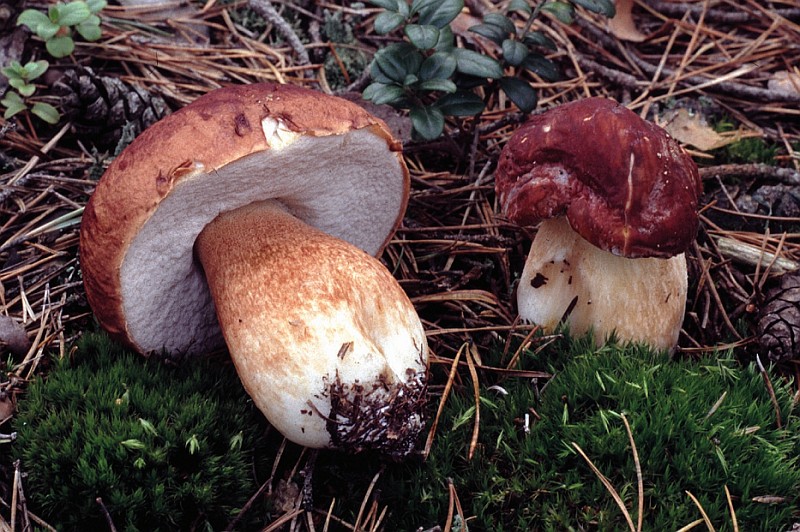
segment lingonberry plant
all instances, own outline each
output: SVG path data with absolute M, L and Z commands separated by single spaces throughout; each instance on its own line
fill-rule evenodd
M 50 6 L 46 14 L 35 9 L 27 9 L 20 14 L 17 21 L 17 25 L 25 25 L 40 38 L 45 41 L 46 48 L 53 57 L 60 58 L 70 55 L 74 50 L 73 30 L 87 41 L 97 41 L 101 36 L 100 19 L 98 14 L 107 4 L 106 0 L 75 0 L 68 3 L 58 3 Z
M 59 114 L 56 108 L 45 102 L 31 100 L 36 90 L 36 86 L 31 82 L 40 77 L 48 68 L 49 64 L 46 60 L 29 61 L 24 65 L 17 61 L 13 61 L 6 67 L 0 70 L 8 79 L 9 86 L 15 91 L 9 91 L 0 102 L 6 109 L 3 116 L 7 119 L 19 113 L 27 110 L 47 123 L 54 124 L 58 122 Z
M 374 20 L 375 31 L 382 35 L 403 31 L 403 39 L 378 50 L 370 67 L 372 82 L 363 92 L 363 97 L 374 102 L 409 110 L 414 132 L 423 139 L 430 140 L 439 137 L 444 129 L 446 116 L 473 116 L 483 112 L 486 98 L 500 89 L 524 113 L 532 111 L 537 103 L 537 91 L 520 76 L 527 70 L 534 73 L 547 82 L 559 79 L 558 67 L 545 56 L 546 50 L 556 50 L 554 42 L 540 31 L 531 30 L 532 24 L 542 11 L 547 11 L 564 23 L 570 23 L 575 15 L 575 5 L 611 18 L 615 12 L 612 0 L 593 0 L 545 1 L 532 6 L 526 0 L 511 0 L 505 11 L 485 14 L 481 22 L 469 30 L 489 40 L 498 46 L 498 59 L 457 44 L 451 24 L 465 6 L 462 0 L 374 0 L 368 1 L 384 10 Z M 480 87 L 486 88 L 483 98 L 475 90 Z

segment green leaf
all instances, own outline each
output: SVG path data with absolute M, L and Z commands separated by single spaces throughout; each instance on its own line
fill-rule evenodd
M 369 100 L 376 104 L 387 104 L 391 105 L 400 103 L 405 97 L 405 91 L 399 86 L 395 84 L 376 83 L 371 84 L 364 89 L 362 96 L 365 100 Z
M 548 49 L 555 51 L 558 49 L 554 41 L 539 31 L 533 31 L 525 34 L 523 38 L 524 43 L 530 46 L 541 46 Z
M 613 3 L 608 0 L 571 0 L 571 2 L 588 10 L 594 13 L 597 13 L 610 18 L 615 15 L 615 8 Z
M 79 0 L 75 0 L 67 4 L 58 5 L 57 18 L 54 22 L 62 26 L 74 26 L 88 19 L 92 14 L 86 2 Z
M 475 33 L 490 40 L 499 45 L 508 37 L 508 33 L 503 31 L 502 29 L 497 26 L 489 24 L 476 24 L 478 25 L 471 26 L 468 31 Z
M 375 18 L 374 25 L 375 32 L 381 35 L 385 35 L 391 32 L 400 26 L 405 22 L 405 17 L 399 13 L 388 11 L 384 11 Z
M 532 10 L 527 1 L 525 0 L 513 0 L 509 3 L 508 10 L 511 11 L 515 11 L 526 14 L 531 14 Z
M 526 81 L 513 77 L 502 77 L 499 82 L 501 88 L 505 93 L 517 106 L 522 112 L 527 113 L 531 112 L 536 107 L 538 100 L 538 94 Z
M 36 31 L 37 36 L 46 41 L 50 39 L 55 37 L 57 33 L 61 30 L 61 26 L 58 25 L 49 21 L 48 22 L 39 26 Z
M 416 106 L 409 111 L 413 129 L 421 137 L 426 140 L 433 140 L 437 138 L 442 134 L 444 127 L 444 116 L 439 108 L 431 106 Z
M 552 14 L 557 20 L 565 24 L 572 24 L 574 17 L 574 8 L 572 5 L 559 1 L 552 1 L 544 4 L 541 9 Z
M 46 42 L 46 48 L 51 55 L 56 58 L 60 58 L 68 56 L 73 52 L 75 47 L 73 39 L 67 35 L 62 37 L 54 37 Z
M 441 28 L 448 25 L 460 13 L 464 6 L 464 0 L 414 0 L 412 3 L 412 12 L 419 14 L 419 24 L 426 25 L 432 25 Z
M 192 455 L 196 454 L 200 449 L 200 444 L 198 439 L 196 435 L 192 434 L 189 439 L 187 439 L 185 446 L 189 449 L 189 453 Z
M 143 429 L 149 434 L 157 437 L 158 433 L 154 425 L 149 421 L 143 418 L 139 418 L 138 420 Z
M 57 124 L 60 118 L 60 114 L 54 106 L 43 102 L 35 102 L 31 108 L 31 112 L 45 122 L 52 124 Z
M 240 431 L 230 439 L 230 450 L 235 451 L 241 449 L 243 442 L 244 438 L 243 431 Z
M 419 86 L 420 90 L 433 91 L 440 91 L 448 93 L 452 93 L 456 91 L 457 87 L 453 81 L 447 80 L 436 79 L 422 82 Z
M 0 73 L 1 72 L 8 77 L 15 77 L 22 78 L 24 75 L 26 69 L 21 65 L 19 61 L 12 60 L 7 67 L 0 69 Z
M 25 25 L 32 31 L 38 35 L 38 28 L 45 24 L 53 25 L 45 13 L 33 9 L 26 9 L 21 13 L 17 19 L 17 26 L 21 25 Z
M 557 65 L 542 55 L 534 53 L 530 53 L 525 59 L 522 65 L 524 68 L 534 73 L 546 81 L 551 82 L 555 82 L 561 80 L 561 74 Z
M 434 49 L 437 52 L 449 52 L 453 50 L 455 46 L 455 37 L 452 30 L 449 25 L 439 29 L 439 39 Z
M 399 4 L 398 0 L 367 0 L 367 2 L 371 4 L 382 8 L 389 11 L 398 12 L 399 9 L 398 4 Z
M 8 119 L 17 114 L 27 109 L 27 106 L 18 93 L 14 92 L 8 92 L 4 98 L 0 102 L 6 109 L 3 118 Z
M 133 450 L 142 450 L 146 448 L 146 445 L 138 439 L 128 439 L 119 443 L 128 449 Z
M 89 9 L 92 14 L 97 14 L 108 5 L 106 0 L 86 0 L 87 5 Z
M 402 84 L 408 75 L 412 74 L 416 75 L 423 61 L 422 55 L 411 45 L 407 43 L 394 43 L 376 52 L 374 59 L 374 64 L 383 76 L 389 80 Z M 384 80 L 373 77 L 377 81 L 382 81 Z
M 23 79 L 17 78 L 9 79 L 9 85 L 18 91 L 21 96 L 27 97 L 32 96 L 36 89 L 34 85 L 28 83 Z
M 515 24 L 506 16 L 499 13 L 489 13 L 483 17 L 483 23 L 497 27 L 507 34 L 512 34 L 516 32 Z
M 416 75 L 412 74 L 408 74 L 404 79 L 402 83 L 403 87 L 410 87 L 418 83 L 419 79 Z
M 76 31 L 87 41 L 91 42 L 99 40 L 102 35 L 102 31 L 100 27 L 100 19 L 95 15 L 91 15 L 89 19 L 76 26 Z
M 482 112 L 485 107 L 483 100 L 475 94 L 469 91 L 458 91 L 455 93 L 445 95 L 438 99 L 436 106 L 441 110 L 444 115 L 451 116 L 473 116 Z
M 492 58 L 473 51 L 460 48 L 455 48 L 453 52 L 457 61 L 457 67 L 458 71 L 464 74 L 485 78 L 499 79 L 503 74 L 502 68 L 498 62 Z
M 419 70 L 419 76 L 422 81 L 437 80 L 445 80 L 450 78 L 454 73 L 457 67 L 457 62 L 453 55 L 445 52 L 436 52 L 424 60 Z
M 39 77 L 46 72 L 49 66 L 48 61 L 44 60 L 39 60 L 28 62 L 23 68 L 26 73 L 25 77 L 28 80 L 33 80 Z
M 405 27 L 404 32 L 411 43 L 419 50 L 428 50 L 435 47 L 439 39 L 439 32 L 437 26 L 429 25 L 410 24 Z
M 528 48 L 520 42 L 511 39 L 507 39 L 502 42 L 502 51 L 504 60 L 511 65 L 516 66 L 520 65 L 522 63 L 529 53 Z

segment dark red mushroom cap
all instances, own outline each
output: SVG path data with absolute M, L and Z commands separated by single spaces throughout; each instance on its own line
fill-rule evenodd
M 572 228 L 585 239 L 601 249 L 626 257 L 668 257 L 684 252 L 695 238 L 698 226 L 698 200 L 702 187 L 696 164 L 677 142 L 659 127 L 609 99 L 590 98 L 566 104 L 534 116 L 518 129 L 503 149 L 495 176 L 500 205 L 509 220 L 520 225 L 532 225 L 551 217 L 566 216 Z

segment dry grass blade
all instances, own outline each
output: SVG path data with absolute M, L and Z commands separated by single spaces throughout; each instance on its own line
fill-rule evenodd
M 477 351 L 475 346 L 472 343 L 466 351 L 466 357 L 471 378 L 473 385 L 473 392 L 475 404 L 475 415 L 472 435 L 468 452 L 468 461 L 472 460 L 477 446 L 480 428 L 480 385 L 477 372 L 475 367 L 476 365 Z
M 469 528 L 462 506 L 452 479 L 448 478 L 448 492 L 449 496 L 448 507 L 448 511 L 445 524 L 442 530 L 452 530 L 459 529 L 464 532 L 468 532 Z M 461 521 L 458 525 L 454 524 L 455 515 L 459 517 Z
M 711 532 L 716 532 L 716 530 L 707 514 L 697 498 L 689 491 L 687 489 L 686 493 L 695 505 L 696 505 L 702 516 L 702 520 L 706 525 L 707 529 Z
M 629 512 L 621 498 L 616 490 L 610 482 L 594 464 L 590 458 L 586 454 L 583 450 L 576 442 L 572 442 L 572 445 L 581 456 L 584 459 L 612 497 L 617 505 L 621 510 L 631 532 L 636 532 L 637 528 L 635 527 Z
M 636 531 L 641 532 L 643 524 L 644 512 L 644 488 L 642 471 L 637 448 L 630 425 L 624 413 L 621 416 L 627 432 L 631 446 L 637 478 L 637 492 L 638 496 L 637 521 Z
M 361 529 L 362 519 L 366 505 L 380 476 L 384 472 L 382 467 L 373 477 L 368 487 L 362 500 L 356 520 L 354 526 L 354 530 L 357 531 Z
M 440 419 L 449 394 L 452 388 L 457 371 L 459 359 L 464 351 L 468 348 L 468 344 L 462 344 L 461 348 L 457 352 L 452 364 L 451 369 L 440 400 L 436 415 L 431 425 L 423 452 L 423 457 L 427 458 L 431 450 L 438 425 Z
M 675 532 L 687 532 L 704 523 L 704 519 L 701 518 L 694 521 L 682 527 Z
M 776 415 L 776 425 L 779 430 L 783 426 L 780 406 L 778 403 L 772 383 L 768 373 L 763 365 L 761 361 L 760 355 L 756 355 L 756 362 L 763 379 Z
M 733 503 L 731 495 L 727 485 L 725 485 L 724 489 L 726 497 L 726 501 L 727 501 L 731 516 L 731 521 L 733 532 L 739 532 L 739 527 L 735 509 Z
M 306 511 L 303 509 L 295 509 L 284 514 L 264 528 L 261 532 L 275 532 L 281 529 L 285 524 L 291 522 Z

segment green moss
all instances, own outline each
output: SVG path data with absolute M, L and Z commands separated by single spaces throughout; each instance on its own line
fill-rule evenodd
M 59 360 L 46 378 L 32 382 L 14 421 L 19 436 L 12 449 L 28 475 L 25 487 L 31 509 L 60 530 L 98 530 L 107 528 L 97 500 L 100 496 L 119 530 L 167 530 L 210 527 L 223 529 L 257 488 L 255 446 L 266 425 L 243 390 L 233 368 L 200 361 L 177 368 L 127 352 L 101 334 L 84 335 L 72 359 Z
M 788 528 L 798 508 L 796 495 L 800 482 L 800 467 L 797 461 L 799 423 L 792 410 L 792 393 L 788 386 L 775 385 L 784 427 L 776 429 L 775 414 L 761 375 L 752 368 L 741 368 L 730 356 L 710 361 L 675 361 L 638 347 L 606 347 L 595 351 L 585 342 L 563 342 L 524 362 L 527 367 L 553 371 L 557 375 L 541 390 L 528 379 L 509 379 L 499 383 L 508 395 L 482 388 L 480 444 L 472 461 L 465 459 L 472 430 L 474 401 L 468 381 L 448 401 L 430 457 L 425 463 L 399 466 L 388 470 L 383 483 L 388 506 L 395 509 L 388 526 L 393 529 L 408 530 L 444 523 L 449 500 L 447 479 L 451 479 L 473 530 L 620 530 L 628 528 L 620 509 L 573 445 L 578 444 L 621 495 L 635 523 L 637 515 L 637 485 L 633 454 L 621 415 L 630 422 L 644 477 L 644 530 L 675 530 L 702 517 L 687 491 L 697 497 L 718 531 L 732 528 L 724 487 L 730 491 L 741 530 L 780 530 Z M 520 425 L 526 413 L 532 414 L 529 434 Z M 753 500 L 765 496 L 780 497 L 770 504 Z M 542 418 L 535 422 L 531 408 Z
M 721 164 L 736 163 L 734 164 L 754 163 L 775 164 L 777 155 L 781 152 L 782 145 L 774 142 L 769 142 L 761 137 L 747 137 L 727 145 L 715 151 L 716 164 Z M 730 119 L 722 119 L 715 125 L 715 129 L 720 132 L 734 131 L 737 127 Z

